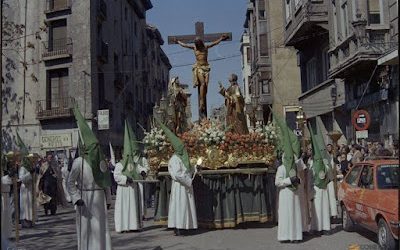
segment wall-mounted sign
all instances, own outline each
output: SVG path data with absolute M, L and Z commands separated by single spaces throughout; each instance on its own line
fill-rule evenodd
M 356 131 L 356 139 L 364 139 L 368 138 L 368 130 L 363 130 L 359 131 Z
M 42 135 L 40 139 L 41 139 L 41 148 L 45 149 L 46 148 L 52 149 L 61 148 L 72 147 L 72 137 L 71 133 L 67 133 L 69 134 L 58 134 L 46 135 Z
M 108 109 L 106 110 L 98 110 L 98 130 L 108 130 L 109 128 L 109 111 Z
M 367 130 L 369 127 L 371 122 L 371 118 L 368 112 L 364 110 L 358 110 L 353 114 L 352 119 L 352 123 L 356 130 L 358 131 Z

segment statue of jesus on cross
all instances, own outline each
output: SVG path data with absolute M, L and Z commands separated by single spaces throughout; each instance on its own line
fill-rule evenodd
M 196 61 L 192 68 L 193 74 L 193 81 L 194 87 L 198 87 L 198 94 L 199 116 L 200 120 L 206 118 L 207 118 L 207 102 L 206 98 L 209 80 L 209 76 L 210 68 L 208 61 L 208 49 L 218 44 L 222 41 L 231 40 L 231 33 L 222 33 L 210 34 L 204 35 L 204 28 L 203 23 L 199 22 L 195 23 L 196 29 L 196 35 L 176 36 L 169 36 L 169 43 L 182 45 L 180 46 L 194 50 Z M 194 45 L 189 45 L 190 42 L 194 43 Z M 208 44 L 204 43 L 210 41 L 212 42 Z

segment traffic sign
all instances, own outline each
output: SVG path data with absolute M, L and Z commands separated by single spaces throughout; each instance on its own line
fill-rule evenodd
M 371 121 L 371 120 L 370 116 L 368 112 L 364 110 L 358 110 L 353 114 L 352 119 L 352 123 L 356 130 L 359 131 L 367 130 L 369 128 Z

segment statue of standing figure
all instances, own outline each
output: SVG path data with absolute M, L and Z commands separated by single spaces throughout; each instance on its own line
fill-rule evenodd
M 173 129 L 175 133 L 182 133 L 186 130 L 187 124 L 186 112 L 186 108 L 188 104 L 188 98 L 186 94 L 180 84 L 179 79 L 178 77 L 175 77 L 171 79 L 169 89 L 169 98 L 171 103 L 174 107 L 174 119 L 173 121 L 174 125 Z
M 229 81 L 231 85 L 226 90 L 219 82 L 220 88 L 219 94 L 225 97 L 225 104 L 227 113 L 226 114 L 226 126 L 228 126 L 230 131 L 234 133 L 243 134 L 248 134 L 249 132 L 247 125 L 246 118 L 244 111 L 244 107 L 245 103 L 238 84 L 237 81 L 238 78 L 236 74 L 231 74 Z

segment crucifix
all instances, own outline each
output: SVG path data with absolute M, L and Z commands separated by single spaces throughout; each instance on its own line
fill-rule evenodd
M 168 36 L 168 44 L 178 44 L 183 47 L 194 50 L 196 61 L 192 68 L 193 76 L 193 81 L 194 87 L 198 87 L 198 97 L 199 119 L 201 120 L 207 118 L 207 98 L 206 98 L 209 80 L 209 73 L 211 69 L 208 63 L 208 49 L 218 44 L 222 41 L 232 41 L 232 33 L 216 33 L 204 34 L 204 22 L 195 22 L 195 35 Z M 194 45 L 190 45 L 189 43 L 194 43 Z M 209 44 L 205 44 L 206 42 L 210 42 Z

